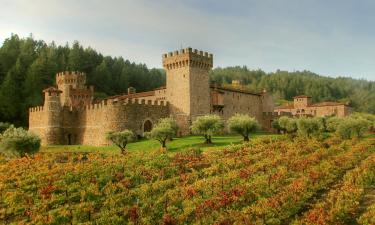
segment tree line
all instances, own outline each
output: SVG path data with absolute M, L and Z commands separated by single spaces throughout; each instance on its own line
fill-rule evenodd
M 3 42 L 0 48 L 0 121 L 8 122 L 20 126 L 27 126 L 28 114 L 28 108 L 32 106 L 41 105 L 43 101 L 42 89 L 55 84 L 55 73 L 63 71 L 81 71 L 87 73 L 87 85 L 95 85 L 95 98 L 97 98 L 124 93 L 130 85 L 140 91 L 146 91 L 165 85 L 165 72 L 161 69 L 150 69 L 144 64 L 137 64 L 121 57 L 104 56 L 90 47 L 85 48 L 77 41 L 71 44 L 59 45 L 53 43 L 47 43 L 41 40 L 35 40 L 31 35 L 26 38 L 21 38 L 17 35 L 13 34 Z M 311 95 L 314 101 L 326 101 L 333 100 L 348 103 L 353 106 L 356 111 L 375 113 L 375 82 L 348 78 L 331 78 L 320 76 L 308 71 L 287 72 L 279 70 L 271 73 L 267 73 L 261 70 L 251 70 L 246 67 L 238 67 L 216 68 L 210 72 L 211 82 L 228 86 L 234 78 L 240 80 L 246 89 L 258 92 L 266 89 L 273 94 L 279 104 L 292 99 L 295 95 L 304 94 Z

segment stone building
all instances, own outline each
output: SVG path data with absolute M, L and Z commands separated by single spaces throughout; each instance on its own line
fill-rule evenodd
M 213 66 L 213 54 L 188 48 L 162 55 L 162 61 L 166 74 L 166 86 L 151 91 L 136 93 L 135 88 L 129 88 L 126 94 L 111 97 L 93 102 L 94 87 L 86 87 L 86 74 L 78 72 L 63 72 L 56 75 L 57 88 L 53 87 L 44 90 L 45 100 L 43 106 L 34 107 L 29 109 L 29 129 L 41 137 L 43 145 L 71 144 L 104 145 L 108 144 L 105 136 L 107 132 L 129 129 L 141 137 L 145 131 L 149 131 L 159 119 L 167 117 L 175 118 L 179 126 L 178 135 L 184 135 L 189 134 L 192 121 L 198 116 L 209 114 L 218 114 L 225 120 L 237 113 L 247 114 L 256 118 L 262 125 L 264 129 L 270 129 L 272 120 L 277 113 L 274 113 L 274 105 L 271 95 L 265 91 L 261 93 L 254 93 L 241 89 L 238 82 L 234 81 L 235 86 L 229 87 L 211 86 L 209 80 L 209 72 Z
M 277 107 L 273 110 L 279 114 L 284 113 L 290 113 L 294 116 L 304 116 L 319 117 L 332 116 L 343 117 L 348 116 L 352 112 L 352 108 L 347 105 L 343 103 L 333 102 L 327 102 L 311 103 L 311 97 L 304 95 L 294 97 L 293 105 L 288 105 Z

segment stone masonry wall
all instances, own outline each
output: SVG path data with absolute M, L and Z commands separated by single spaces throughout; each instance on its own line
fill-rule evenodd
M 143 135 L 143 126 L 145 121 L 148 120 L 154 125 L 158 120 L 169 116 L 169 108 L 166 102 L 158 101 L 139 101 L 135 98 L 133 101 L 127 102 L 111 102 L 105 105 L 105 103 L 92 105 L 87 107 L 83 110 L 75 113 L 71 113 L 65 121 L 71 120 L 64 124 L 64 130 L 65 136 L 71 132 L 77 137 L 76 140 L 77 144 L 92 145 L 100 146 L 109 144 L 105 137 L 108 132 L 113 131 L 120 131 L 126 129 L 133 131 L 137 135 Z M 78 120 L 78 124 L 73 122 Z M 66 111 L 64 115 L 68 114 Z
M 263 119 L 262 103 L 260 95 L 244 94 L 246 93 L 236 92 L 232 91 L 220 90 L 222 92 L 223 102 L 224 107 L 219 111 L 211 109 L 213 113 L 218 115 L 223 118 L 224 121 L 228 120 L 229 118 L 237 113 L 243 114 L 247 114 L 257 119 L 259 123 L 262 123 Z

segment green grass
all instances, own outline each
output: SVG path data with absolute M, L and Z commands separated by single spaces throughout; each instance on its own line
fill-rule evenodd
M 205 151 L 205 150 L 220 149 L 232 144 L 238 144 L 242 142 L 242 137 L 235 135 L 228 135 L 224 136 L 216 136 L 212 138 L 213 144 L 203 144 L 204 140 L 203 136 L 187 136 L 179 138 L 175 138 L 171 141 L 167 143 L 167 148 L 169 152 L 177 152 L 187 148 L 196 147 L 200 148 Z M 60 145 L 58 146 L 48 146 L 42 147 L 41 151 L 44 152 L 95 152 L 95 151 L 111 153 L 118 153 L 119 149 L 115 146 L 104 146 L 96 147 L 98 146 L 75 145 Z M 127 147 L 128 151 L 136 152 L 139 151 L 147 151 L 160 149 L 160 144 L 155 140 L 151 140 L 143 139 L 136 142 L 128 144 Z M 256 133 L 249 138 L 257 138 L 263 136 L 275 136 L 274 134 L 264 133 Z

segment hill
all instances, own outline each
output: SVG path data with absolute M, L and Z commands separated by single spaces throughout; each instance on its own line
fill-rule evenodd
M 86 72 L 88 85 L 94 85 L 97 98 L 124 93 L 130 85 L 140 91 L 147 91 L 165 85 L 165 75 L 163 69 L 150 69 L 144 64 L 137 64 L 119 57 L 104 56 L 91 48 L 83 48 L 78 41 L 70 45 L 61 46 L 54 43 L 47 43 L 41 40 L 35 40 L 32 36 L 25 38 L 20 38 L 16 34 L 6 39 L 0 48 L 0 121 L 6 121 L 22 126 L 27 126 L 28 114 L 28 107 L 39 105 L 43 102 L 42 89 L 55 84 L 55 76 L 57 72 L 69 70 Z M 232 79 L 239 79 L 249 89 L 253 91 L 260 91 L 264 88 L 272 92 L 276 100 L 291 100 L 294 95 L 307 94 L 313 96 L 313 101 L 336 100 L 351 104 L 355 110 L 364 112 L 375 113 L 375 82 L 345 78 L 334 78 L 324 77 L 307 71 L 297 72 L 277 71 L 273 73 L 266 73 L 260 70 L 250 70 L 245 67 L 230 67 L 226 68 L 216 68 L 210 73 L 211 81 L 224 85 L 230 83 Z

